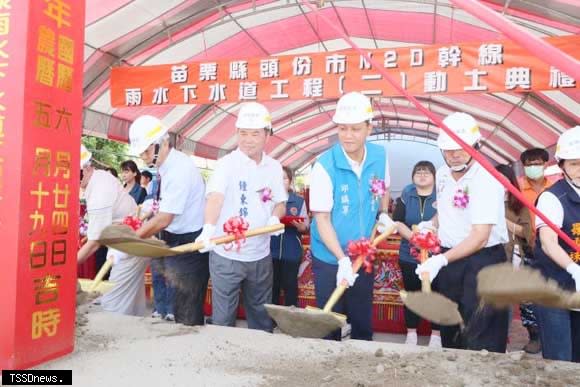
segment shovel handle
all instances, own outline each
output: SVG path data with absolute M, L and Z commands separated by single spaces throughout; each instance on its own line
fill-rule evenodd
M 396 231 L 396 227 L 397 226 L 393 225 L 392 226 L 388 228 L 381 234 L 375 238 L 374 238 L 372 242 L 372 246 L 375 247 L 381 242 L 387 238 L 393 233 Z
M 344 279 L 341 284 L 335 289 L 326 303 L 323 309 L 323 312 L 331 312 L 333 308 L 338 301 L 342 296 L 347 288 L 348 287 Z M 363 258 L 359 257 L 354 261 L 353 266 L 353 273 L 357 273 L 361 267 L 363 263 Z
M 342 296 L 347 288 L 347 285 L 344 280 L 333 292 L 323 308 L 323 312 L 330 312 L 334 306 Z M 375 246 L 383 240 L 389 236 L 396 230 L 396 226 L 393 225 L 380 235 L 373 240 L 372 245 Z M 364 257 L 358 257 L 354 262 L 352 268 L 354 273 L 357 273 L 360 269 L 364 261 Z
M 107 259 L 95 277 L 89 290 L 91 292 L 95 291 L 99 285 L 102 281 L 104 277 L 111 268 L 113 263 L 111 259 Z
M 421 274 L 421 282 L 422 292 L 429 293 L 431 292 L 431 285 L 430 276 L 428 272 L 424 272 L 422 273 Z M 420 252 L 420 261 L 422 265 L 428 258 L 428 250 L 426 249 L 421 249 Z
M 276 224 L 278 225 L 266 226 L 248 230 L 245 234 L 245 237 L 251 237 L 264 234 L 270 233 L 284 229 L 284 224 Z M 201 242 L 195 242 L 182 245 L 172 248 L 172 250 L 182 252 L 194 252 L 203 248 L 204 244 Z M 216 245 L 234 242 L 235 237 L 231 235 L 228 235 L 216 238 L 212 238 L 212 242 Z

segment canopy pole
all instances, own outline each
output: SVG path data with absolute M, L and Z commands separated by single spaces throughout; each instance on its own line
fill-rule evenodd
M 381 74 L 400 94 L 404 96 L 416 106 L 419 111 L 420 111 L 446 133 L 468 153 L 472 157 L 533 213 L 538 216 L 563 240 L 576 251 L 580 253 L 580 247 L 566 234 L 531 203 L 523 195 L 506 177 L 495 170 L 491 163 L 471 146 L 467 144 L 445 125 L 442 120 L 422 105 L 418 100 L 399 85 L 383 66 L 369 55 L 368 52 L 362 49 L 350 39 L 350 37 L 322 13 L 318 13 L 318 9 L 306 0 L 302 0 L 302 3 L 308 7 L 311 11 L 320 16 L 327 26 L 332 29 L 350 45 L 354 49 L 370 63 L 372 64 L 373 68 Z
M 452 3 L 501 32 L 510 39 L 514 41 L 535 55 L 539 59 L 555 67 L 569 76 L 580 81 L 580 62 L 576 59 L 522 28 L 511 21 L 506 17 L 494 11 L 479 1 L 473 0 L 451 0 Z

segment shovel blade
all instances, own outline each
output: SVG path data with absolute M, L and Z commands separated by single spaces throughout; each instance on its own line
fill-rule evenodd
M 315 338 L 322 338 L 345 325 L 346 319 L 340 317 L 333 313 L 328 313 L 318 309 L 303 309 L 292 306 L 288 307 L 270 304 L 264 304 L 266 310 L 272 319 L 275 321 L 282 332 L 294 337 Z
M 131 228 L 126 225 L 112 225 L 105 228 L 100 235 L 99 243 L 118 250 L 133 256 L 155 258 L 181 254 L 172 250 L 162 241 L 153 239 L 145 239 L 139 238 Z
M 458 305 L 454 302 L 440 294 L 433 292 L 426 293 L 424 292 L 401 292 L 401 297 L 406 307 L 421 317 L 432 322 L 445 326 L 462 325 L 463 321 L 462 317 L 458 309 Z
M 568 292 L 561 290 L 555 282 L 545 279 L 539 271 L 526 267 L 521 267 L 517 270 L 509 263 L 503 263 L 490 266 L 483 269 L 479 272 L 477 278 L 478 282 L 477 291 L 482 300 L 487 303 L 497 307 L 503 307 L 524 302 L 531 302 L 550 307 L 558 307 L 562 306 L 562 300 Z

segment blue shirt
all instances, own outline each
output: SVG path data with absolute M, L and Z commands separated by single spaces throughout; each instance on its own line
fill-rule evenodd
M 348 162 L 340 144 L 335 145 L 320 156 L 317 161 L 327 172 L 333 184 L 333 206 L 331 210 L 331 221 L 342 249 L 346 252 L 346 247 L 349 241 L 359 239 L 363 237 L 369 238 L 380 207 L 380 198 L 374 198 L 370 190 L 370 185 L 373 178 L 384 180 L 386 172 L 386 152 L 383 147 L 375 144 L 366 143 L 366 154 L 360 178 L 355 174 Z M 330 264 L 337 264 L 337 257 L 326 246 L 320 236 L 316 220 L 314 219 L 311 230 L 311 248 L 314 257 Z M 311 195 L 316 195 L 316 192 L 311 191 Z

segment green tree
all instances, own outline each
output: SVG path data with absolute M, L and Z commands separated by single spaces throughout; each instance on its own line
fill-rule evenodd
M 93 159 L 100 163 L 109 167 L 112 167 L 118 170 L 121 163 L 126 160 L 135 158 L 128 154 L 128 148 L 127 144 L 122 143 L 98 137 L 88 136 L 82 136 L 82 142 L 93 155 Z

